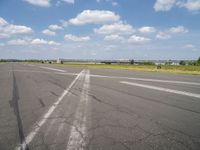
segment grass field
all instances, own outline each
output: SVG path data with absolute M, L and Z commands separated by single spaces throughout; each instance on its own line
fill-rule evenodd
M 89 64 L 71 63 L 66 63 L 61 65 L 66 66 L 71 66 L 80 67 L 97 68 L 101 68 L 114 69 L 131 70 L 141 71 L 158 72 L 174 73 L 179 74 L 185 74 L 200 75 L 200 66 L 179 66 L 165 65 L 161 66 L 161 69 L 157 69 L 157 66 L 153 65 L 132 65 L 126 64 L 128 65 L 122 64 Z
M 163 65 L 162 64 L 161 69 L 157 69 L 157 66 L 155 65 L 139 65 L 121 64 L 97 64 L 79 63 L 73 63 L 55 64 L 54 63 L 51 65 L 66 66 L 80 67 L 93 68 L 99 68 L 110 69 L 127 70 L 139 71 L 156 72 L 161 72 L 168 73 L 181 74 L 196 75 L 200 75 L 200 66 L 181 66 L 167 65 Z M 41 62 L 24 62 L 26 63 L 37 64 L 41 64 Z M 0 62 L 0 64 L 4 63 L 5 62 Z M 23 61 L 22 63 L 24 63 Z

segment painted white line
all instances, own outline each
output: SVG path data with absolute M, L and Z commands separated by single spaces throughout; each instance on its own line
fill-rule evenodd
M 99 75 L 92 74 L 89 76 L 93 77 L 106 78 L 107 78 L 126 79 L 140 81 L 156 82 L 167 83 L 179 84 L 194 85 L 200 85 L 200 83 L 196 82 L 188 82 L 182 81 L 168 80 L 161 80 L 155 79 L 141 78 L 124 77 L 113 76 L 109 76 Z
M 14 72 L 27 72 L 27 73 L 47 73 L 47 74 L 52 74 L 52 72 L 47 72 L 47 71 L 17 70 L 15 69 L 15 70 L 13 70 Z M 12 71 L 12 70 L 11 71 Z
M 83 150 L 86 144 L 85 140 L 86 134 L 86 122 L 87 118 L 86 115 L 88 104 L 88 100 L 89 102 L 88 96 L 90 85 L 90 79 L 89 70 L 88 70 L 85 75 L 85 80 L 82 91 L 79 104 L 78 105 L 75 116 L 75 119 L 72 126 L 71 130 L 67 147 L 67 150 Z
M 18 150 L 25 150 L 28 144 L 33 140 L 35 136 L 43 125 L 47 120 L 53 112 L 58 105 L 69 92 L 72 87 L 73 87 L 76 82 L 82 75 L 84 71 L 85 70 L 81 71 L 78 75 L 72 82 L 68 87 L 68 88 L 64 90 L 62 94 L 58 99 L 50 108 L 44 115 L 40 121 L 38 121 L 34 127 L 34 129 L 26 136 L 25 141 L 23 141 L 21 145 L 15 148 Z
M 64 70 L 58 69 L 47 67 L 40 66 L 40 68 L 45 69 L 56 71 L 63 72 L 67 72 Z
M 142 84 L 135 83 L 123 81 L 119 82 L 121 83 L 134 86 L 146 88 L 160 91 L 164 91 L 165 92 L 177 94 L 191 97 L 200 98 L 200 94 L 198 94 L 182 91 L 176 90 L 160 87 L 154 86 Z
M 18 72 L 26 72 L 30 73 L 28 72 L 33 73 L 39 73 L 50 74 L 54 73 L 53 74 L 65 75 L 69 75 L 76 76 L 80 73 L 68 73 L 54 72 L 40 71 L 24 70 L 14 70 L 12 71 Z M 13 70 L 9 70 L 11 71 Z
M 36 65 L 28 64 L 28 66 L 30 66 L 34 67 Z
M 59 73 L 55 72 L 54 74 L 65 75 L 70 75 L 74 76 L 75 75 L 79 75 L 76 73 Z
M 155 82 L 164 83 L 178 84 L 193 85 L 200 85 L 200 83 L 198 82 L 187 82 L 183 81 L 167 80 L 152 79 L 144 78 L 138 78 L 126 77 L 110 76 L 98 75 L 94 74 L 90 74 L 90 77 L 102 78 L 119 79 L 125 79 L 139 81 Z M 15 70 L 13 71 L 24 72 L 31 72 L 35 73 L 33 72 L 40 73 L 50 73 L 52 72 L 37 71 L 21 70 Z M 59 72 L 54 72 L 54 74 L 67 75 L 78 75 L 77 73 L 73 73 Z M 62 71 L 64 71 L 63 69 Z

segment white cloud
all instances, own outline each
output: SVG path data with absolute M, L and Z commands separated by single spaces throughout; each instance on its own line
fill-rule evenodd
M 54 41 L 47 41 L 48 43 L 48 45 L 59 45 L 61 44 Z
M 50 29 L 46 29 L 42 31 L 42 33 L 47 35 L 54 36 L 56 35 L 56 33 L 52 31 L 48 30 Z
M 125 39 L 121 36 L 117 35 L 113 34 L 115 35 L 109 35 L 105 36 L 104 40 L 109 41 L 123 41 Z
M 90 37 L 88 36 L 77 36 L 70 34 L 66 34 L 64 37 L 65 40 L 67 41 L 80 42 L 85 42 L 90 40 Z
M 42 39 L 35 39 L 33 40 L 32 40 L 31 44 L 38 45 L 43 44 L 47 44 L 48 42 L 46 40 Z
M 11 35 L 24 34 L 28 34 L 33 32 L 33 30 L 29 27 L 21 25 L 18 25 L 10 24 L 4 19 L 0 17 L 0 38 L 7 38 L 11 36 Z
M 27 41 L 23 39 L 17 39 L 15 40 L 11 40 L 6 43 L 9 45 L 28 45 L 29 44 L 28 41 Z
M 49 25 L 49 27 L 48 28 L 52 30 L 61 30 L 64 29 L 60 26 L 56 25 Z
M 4 33 L 0 33 L 0 39 L 3 38 L 9 38 L 11 36 L 8 34 Z
M 89 23 L 96 24 L 101 24 L 112 23 L 120 20 L 120 16 L 115 14 L 115 13 L 111 11 L 99 10 L 84 10 L 84 11 L 79 14 L 78 14 L 76 18 L 73 18 L 69 20 L 69 23 L 74 25 L 78 25 L 91 24 Z
M 117 23 L 112 24 L 104 25 L 98 29 L 94 29 L 94 33 L 95 32 L 99 34 L 130 34 L 134 32 L 134 30 L 132 26 L 128 24 L 125 24 L 120 22 L 119 24 L 119 22 Z
M 2 18 L 0 16 L 0 26 L 3 26 L 8 24 L 8 22 Z
M 169 33 L 163 32 L 159 32 L 156 36 L 157 39 L 167 39 L 171 38 L 171 35 L 167 34 Z
M 69 24 L 69 22 L 64 20 L 59 21 L 61 22 L 62 26 L 63 27 L 67 27 Z
M 195 45 L 191 44 L 187 44 L 182 47 L 185 49 L 187 49 L 193 51 L 197 51 L 197 49 Z
M 75 0 L 61 0 L 67 3 L 74 4 L 75 2 Z
M 200 9 L 200 0 L 156 0 L 156 4 L 155 2 L 154 7 L 155 11 L 167 11 L 172 10 L 170 9 L 174 7 L 185 8 L 190 11 L 195 12 L 199 11 Z
M 7 45 L 59 45 L 61 44 L 54 41 L 49 41 L 42 39 L 37 39 L 39 38 L 33 39 L 29 38 L 25 38 L 23 39 L 17 39 L 11 40 L 7 42 Z
M 177 4 L 177 6 L 186 8 L 187 10 L 196 12 L 200 10 L 200 0 L 187 0 L 186 2 L 184 1 L 179 1 Z
M 118 3 L 116 2 L 112 2 L 112 6 L 118 6 Z
M 92 56 L 96 56 L 98 54 L 94 52 L 91 53 Z
M 195 46 L 191 44 L 187 44 L 182 47 L 187 48 L 191 49 L 196 47 Z
M 118 6 L 118 3 L 116 1 L 112 0 L 96 0 L 97 3 L 104 2 L 108 2 L 112 4 L 112 6 Z
M 29 27 L 24 26 L 20 25 L 16 25 L 10 24 L 8 25 L 3 28 L 3 32 L 9 34 L 26 34 L 31 33 L 34 31 Z
M 175 5 L 176 1 L 177 0 L 156 0 L 156 4 L 155 2 L 154 7 L 155 11 L 168 11 Z
M 178 27 L 173 27 L 169 29 L 169 32 L 174 33 L 185 33 L 189 31 L 184 27 L 182 26 L 176 26 Z
M 188 10 L 192 11 L 196 11 L 200 10 L 200 0 L 188 0 L 186 4 L 185 2 L 185 6 Z
M 151 33 L 156 32 L 156 29 L 154 27 L 145 26 L 143 27 L 142 27 L 138 30 L 142 33 Z
M 31 42 L 32 45 L 60 45 L 60 44 L 54 41 L 49 41 L 42 39 L 33 39 Z
M 23 0 L 29 3 L 30 4 L 43 7 L 50 7 L 51 3 L 50 5 L 50 0 Z
M 183 33 L 187 33 L 188 31 L 185 27 L 181 26 L 175 26 L 177 27 L 172 27 L 169 29 L 163 32 L 161 32 L 157 33 L 156 38 L 159 39 L 169 39 L 175 34 Z
M 151 39 L 139 36 L 135 35 L 132 35 L 128 40 L 129 43 L 132 44 L 144 44 L 150 41 Z

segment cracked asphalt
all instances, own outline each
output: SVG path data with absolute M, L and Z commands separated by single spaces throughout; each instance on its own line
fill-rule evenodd
M 178 94 L 122 84 L 121 81 L 131 82 L 144 85 L 148 85 L 198 94 L 200 94 L 200 76 L 180 75 L 160 73 L 153 73 L 115 70 L 107 69 L 94 69 L 71 67 L 50 65 L 34 64 L 35 65 L 16 63 L 0 64 L 0 150 L 12 150 L 16 149 L 23 150 L 200 150 L 200 98 Z M 180 83 L 165 83 L 153 80 L 188 82 L 190 84 Z M 152 81 L 129 79 L 136 78 L 152 79 Z M 63 70 L 65 71 L 61 72 L 54 70 L 49 70 L 48 67 Z M 48 117 L 44 118 L 46 113 L 49 113 Z M 47 69 L 39 68 L 44 65 Z M 66 94 L 61 98 L 64 90 Z M 43 121 L 42 125 L 37 123 Z M 31 139 L 29 135 L 34 135 Z M 56 103 L 59 99 L 60 97 L 60 102 Z M 71 84 L 71 88 L 67 89 Z

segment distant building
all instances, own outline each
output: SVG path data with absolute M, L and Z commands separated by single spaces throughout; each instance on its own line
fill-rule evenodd
M 179 62 L 172 62 L 171 66 L 172 65 L 180 66 L 178 65 L 180 65 Z
M 165 63 L 163 62 L 156 62 L 155 65 L 165 65 Z
M 59 57 L 56 62 L 56 63 L 60 64 L 62 61 Z

